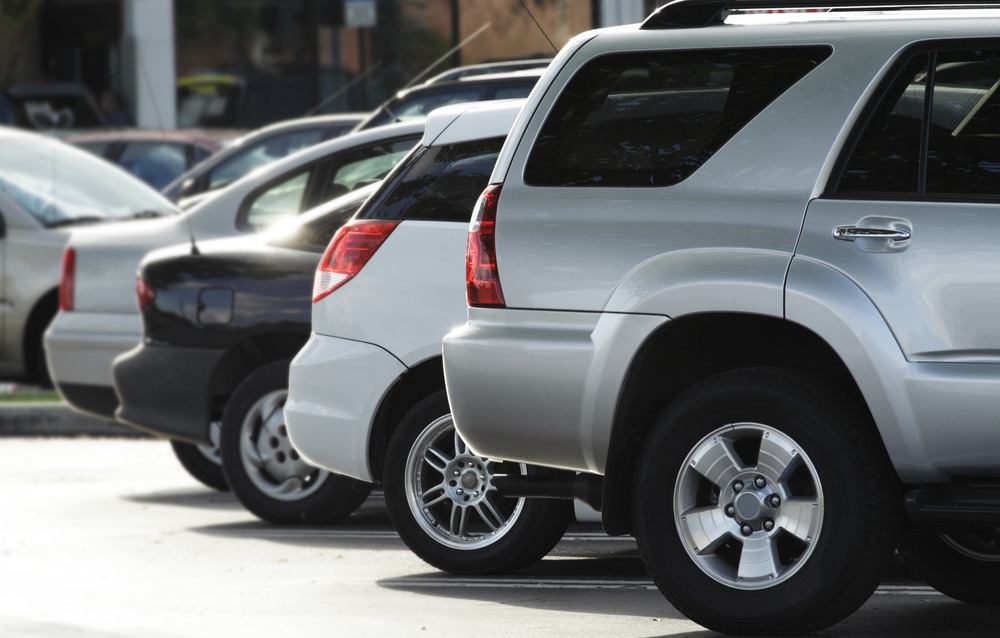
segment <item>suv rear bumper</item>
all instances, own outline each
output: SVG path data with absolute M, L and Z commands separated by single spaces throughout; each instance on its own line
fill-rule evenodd
M 115 405 L 109 404 L 110 397 L 115 397 L 111 369 L 114 358 L 133 348 L 142 340 L 141 320 L 138 314 L 93 313 L 76 311 L 61 312 L 56 315 L 44 336 L 44 346 L 50 375 L 69 405 L 77 410 L 113 419 Z M 92 397 L 99 397 L 96 404 Z M 73 391 L 82 387 L 85 391 Z M 95 405 L 101 408 L 95 411 Z
M 443 345 L 445 381 L 456 426 L 467 443 L 480 455 L 586 472 L 604 474 L 617 399 L 632 358 L 648 336 L 668 319 L 662 316 L 647 315 L 469 308 L 469 322 L 446 335 Z
M 204 445 L 210 444 L 211 401 L 211 378 L 216 366 L 226 351 L 221 349 L 167 347 L 140 345 L 115 359 L 113 366 L 113 374 L 120 404 L 115 415 L 118 420 L 158 435 Z
M 399 360 L 380 347 L 361 342 L 314 334 L 290 364 L 289 395 L 284 409 L 286 426 L 293 444 L 305 460 L 314 465 L 368 482 L 375 482 L 368 464 L 368 442 L 374 416 L 384 395 L 406 368 Z

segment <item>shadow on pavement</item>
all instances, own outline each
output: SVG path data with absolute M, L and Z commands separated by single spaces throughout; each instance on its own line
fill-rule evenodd
M 224 510 L 243 509 L 231 492 L 221 492 L 207 488 L 193 487 L 191 488 L 178 489 L 136 494 L 129 494 L 121 496 L 122 500 L 148 505 L 159 505 L 176 506 L 200 509 L 213 509 Z

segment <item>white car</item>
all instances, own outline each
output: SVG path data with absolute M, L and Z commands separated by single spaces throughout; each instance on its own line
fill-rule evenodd
M 84 151 L 49 137 L 12 128 L 0 127 L 0 275 L 0 310 L 3 314 L 0 353 L 0 374 L 5 378 L 23 378 L 46 385 L 48 380 L 41 337 L 58 309 L 60 261 L 71 229 L 80 225 L 109 226 L 100 222 L 160 216 L 176 219 L 177 208 L 147 185 L 120 169 Z M 120 225 L 146 223 L 132 221 Z
M 496 464 L 468 449 L 454 433 L 442 376 L 441 339 L 466 319 L 464 253 L 473 206 L 487 182 L 506 136 L 521 109 L 523 100 L 455 105 L 436 110 L 428 118 L 422 145 L 400 164 L 331 243 L 318 268 L 314 286 L 313 335 L 291 364 L 285 423 L 294 447 L 312 464 L 368 482 L 382 482 L 389 512 L 398 533 L 417 555 L 438 568 L 457 573 L 509 572 L 537 561 L 559 541 L 574 512 L 569 501 L 499 497 L 491 483 L 495 475 L 534 473 L 541 470 L 521 464 Z
M 419 121 L 346 136 L 315 146 L 268 165 L 238 181 L 179 216 L 137 222 L 102 225 L 100 229 L 80 229 L 72 234 L 67 250 L 67 263 L 73 266 L 64 270 L 63 289 L 70 291 L 44 339 L 49 366 L 55 385 L 73 408 L 113 420 L 118 404 L 111 372 L 113 359 L 138 345 L 142 332 L 134 286 L 136 271 L 141 260 L 150 250 L 189 241 L 194 252 L 198 240 L 255 232 L 286 216 L 298 214 L 385 176 L 420 139 L 425 124 Z

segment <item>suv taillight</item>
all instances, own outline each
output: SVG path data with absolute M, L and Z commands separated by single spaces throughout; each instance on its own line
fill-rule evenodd
M 72 311 L 74 307 L 75 279 L 76 253 L 73 248 L 67 248 L 64 252 L 62 263 L 59 292 L 59 306 L 61 311 Z
M 473 212 L 467 247 L 467 299 L 469 306 L 506 308 L 505 302 L 501 287 L 497 265 L 495 238 L 495 225 L 498 203 L 501 194 L 502 184 L 489 185 L 477 202 Z
M 318 302 L 355 276 L 363 268 L 400 222 L 396 220 L 359 220 L 350 223 L 341 228 L 332 240 L 322 258 L 315 274 L 313 293 L 313 303 Z
M 155 290 L 141 272 L 138 272 L 136 276 L 136 292 L 139 308 L 142 309 L 149 305 L 155 300 L 156 294 Z

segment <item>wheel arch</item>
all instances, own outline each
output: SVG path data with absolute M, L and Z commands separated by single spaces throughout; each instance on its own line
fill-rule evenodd
M 371 476 L 377 481 L 381 483 L 387 449 L 393 435 L 406 414 L 420 401 L 431 393 L 445 388 L 442 357 L 439 355 L 425 360 L 404 372 L 397 379 L 382 398 L 374 415 L 368 441 L 368 463 Z
M 44 362 L 38 360 L 38 351 L 32 347 L 36 342 L 41 343 L 46 330 L 59 310 L 59 287 L 55 286 L 39 297 L 29 313 L 22 335 L 22 353 L 26 374 L 31 380 L 42 381 L 39 377 Z
M 625 376 L 615 413 L 605 472 L 602 519 L 606 532 L 615 536 L 632 532 L 631 507 L 634 471 L 643 441 L 656 419 L 673 399 L 690 386 L 713 375 L 733 369 L 757 366 L 768 366 L 790 368 L 822 378 L 865 404 L 862 394 L 850 371 L 836 351 L 816 333 L 798 324 L 771 316 L 737 313 L 701 313 L 686 315 L 665 323 L 648 336 L 634 357 Z M 671 365 L 676 361 L 683 361 L 684 365 Z
M 211 419 L 221 418 L 221 414 L 230 395 L 241 383 L 255 371 L 266 364 L 286 359 L 292 359 L 309 339 L 307 334 L 291 331 L 275 331 L 249 336 L 230 346 L 215 366 L 210 379 L 209 388 Z

